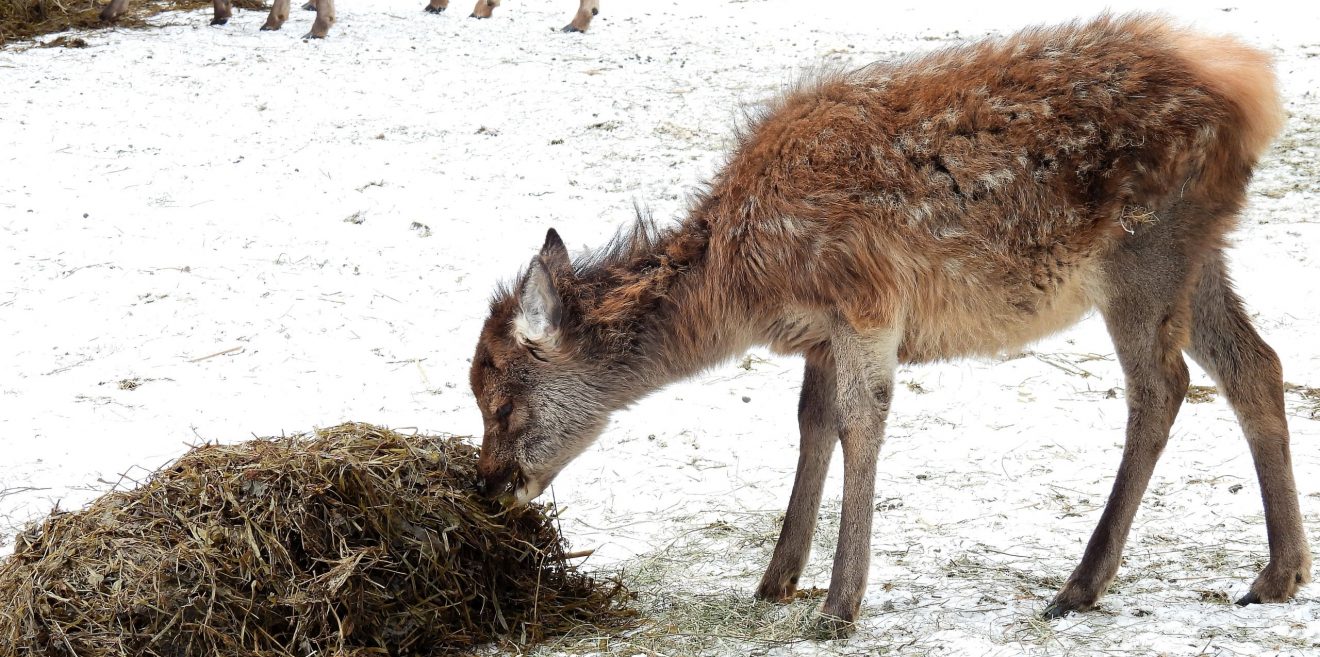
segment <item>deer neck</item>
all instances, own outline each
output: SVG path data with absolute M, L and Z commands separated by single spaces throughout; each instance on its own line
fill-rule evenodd
M 749 312 L 733 291 L 740 287 L 719 279 L 708 253 L 708 229 L 705 222 L 690 220 L 673 232 L 659 237 L 648 254 L 615 271 L 593 310 L 598 317 L 611 317 L 625 307 L 633 319 L 616 332 L 607 324 L 605 329 L 616 370 L 626 382 L 626 405 L 664 386 L 689 377 L 740 354 L 754 344 L 749 332 Z
M 705 263 L 684 271 L 671 292 L 643 326 L 639 336 L 648 363 L 653 364 L 651 379 L 657 388 L 692 376 L 737 356 L 751 347 L 754 341 L 749 336 L 748 314 L 737 299 L 732 297 Z

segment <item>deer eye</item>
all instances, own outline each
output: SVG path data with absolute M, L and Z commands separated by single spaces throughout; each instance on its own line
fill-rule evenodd
M 511 413 L 513 408 L 512 402 L 506 402 L 496 410 L 495 417 L 497 421 L 505 421 Z

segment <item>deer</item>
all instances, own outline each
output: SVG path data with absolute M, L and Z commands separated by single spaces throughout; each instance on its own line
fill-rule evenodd
M 301 8 L 317 13 L 312 27 L 303 39 L 316 39 L 325 38 L 336 19 L 333 0 L 308 0 Z M 593 17 L 599 13 L 599 0 L 579 0 L 580 6 L 573 19 L 560 30 L 567 33 L 587 31 Z M 264 31 L 280 30 L 290 13 L 291 0 L 275 0 L 266 21 L 260 29 Z M 233 0 L 214 0 L 214 14 L 210 24 L 214 26 L 226 25 L 232 16 Z M 101 11 L 100 20 L 104 22 L 113 22 L 128 9 L 130 0 L 113 0 Z M 494 8 L 500 6 L 501 0 L 479 0 L 470 17 L 481 19 L 490 18 Z M 449 0 L 430 0 L 423 10 L 432 13 L 441 13 L 448 8 Z
M 318 39 L 325 38 L 336 19 L 334 8 L 334 0 L 308 0 L 302 9 L 316 12 L 316 17 L 310 30 L 303 39 Z M 266 21 L 260 29 L 264 31 L 280 30 L 290 13 L 291 0 L 274 0 Z M 210 24 L 214 26 L 225 26 L 232 16 L 233 0 L 213 0 L 214 14 Z M 100 20 L 104 22 L 113 22 L 128 9 L 129 0 L 113 0 L 101 11 Z
M 1311 579 L 1311 563 L 1291 461 L 1280 359 L 1258 334 L 1229 275 L 1226 237 L 1238 221 L 1254 169 L 1285 122 L 1270 56 L 1233 37 L 1199 34 L 1160 14 L 1101 15 L 1097 18 L 1025 31 L 893 62 L 811 77 L 750 118 L 722 169 L 695 193 L 683 220 L 663 228 L 643 213 L 604 247 L 573 258 L 553 227 L 526 268 L 495 291 L 471 361 L 470 384 L 484 424 L 474 490 L 512 505 L 527 505 L 602 434 L 611 414 L 757 346 L 805 360 L 798 412 L 799 455 L 781 531 L 754 596 L 769 601 L 791 600 L 808 558 L 829 464 L 837 443 L 844 458 L 841 521 L 829 584 L 816 621 L 829 636 L 847 635 L 856 623 L 868 580 L 876 472 L 899 365 L 1004 354 L 1071 326 L 1094 309 L 1104 321 L 1124 376 L 1127 422 L 1121 460 L 1108 499 L 1078 564 L 1041 613 L 1046 619 L 1092 610 L 1116 576 L 1129 530 L 1190 383 L 1186 354 L 1209 374 L 1232 407 L 1251 453 L 1263 502 L 1270 560 L 1237 604 L 1285 602 Z
M 579 0 L 579 8 L 570 23 L 561 28 L 562 32 L 570 33 L 587 31 L 594 16 L 599 15 L 599 0 Z M 500 5 L 503 0 L 478 0 L 469 18 L 486 19 L 491 17 L 494 9 Z M 430 0 L 424 10 L 431 13 L 440 13 L 445 11 L 448 7 L 450 0 Z

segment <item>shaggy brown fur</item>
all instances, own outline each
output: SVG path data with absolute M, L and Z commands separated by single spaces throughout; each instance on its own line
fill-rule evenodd
M 579 8 L 570 23 L 562 28 L 562 32 L 585 32 L 589 28 L 592 18 L 599 13 L 599 0 L 579 0 Z M 491 17 L 494 9 L 500 5 L 502 0 L 478 0 L 476 5 L 469 17 L 482 19 Z M 430 0 L 424 10 L 431 13 L 439 13 L 445 11 L 448 7 L 450 0 Z
M 680 226 L 656 234 L 644 221 L 603 253 L 572 264 L 555 231 L 514 290 L 498 292 L 473 360 L 472 386 L 487 423 L 480 472 L 490 492 L 511 488 L 520 501 L 532 498 L 601 432 L 610 413 L 661 387 L 759 344 L 808 357 L 801 407 L 802 455 L 781 538 L 757 594 L 768 599 L 790 597 L 806 559 L 830 452 L 841 441 L 845 472 L 842 527 L 824 614 L 837 630 L 854 621 L 867 579 L 874 472 L 897 364 L 993 354 L 1045 337 L 1099 308 L 1125 372 L 1130 416 L 1124 455 L 1108 505 L 1079 565 L 1046 612 L 1051 616 L 1092 607 L 1117 572 L 1123 543 L 1187 386 L 1184 349 L 1213 374 L 1238 414 L 1258 467 L 1272 559 L 1243 602 L 1287 600 L 1311 576 L 1292 472 L 1277 356 L 1255 333 L 1228 281 L 1222 251 L 1256 162 L 1281 127 L 1283 115 L 1268 56 L 1229 38 L 1198 35 L 1147 14 L 1046 28 L 816 80 L 781 99 L 745 132 L 737 149 Z

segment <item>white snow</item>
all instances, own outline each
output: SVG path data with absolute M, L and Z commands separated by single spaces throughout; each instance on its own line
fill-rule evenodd
M 851 66 L 1039 23 L 1152 5 L 1134 2 L 607 1 L 588 35 L 562 35 L 571 2 L 506 2 L 489 22 L 468 20 L 464 6 L 438 17 L 421 12 L 422 0 L 343 1 L 329 40 L 301 41 L 310 14 L 296 13 L 283 33 L 258 32 L 265 12 L 240 11 L 225 29 L 206 27 L 207 12 L 165 15 L 160 29 L 91 31 L 86 49 L 12 47 L 0 52 L 0 539 L 56 505 L 74 509 L 116 484 L 128 485 L 195 443 L 297 432 L 352 419 L 431 432 L 480 433 L 465 374 L 491 289 L 529 259 L 551 225 L 576 249 L 601 244 L 642 202 L 662 218 L 682 217 L 687 192 L 719 166 L 741 112 L 821 66 Z M 1048 623 L 1034 618 L 1075 564 L 1100 513 L 1120 453 L 1125 415 L 1123 381 L 1101 322 L 1093 317 L 1020 357 L 903 369 L 878 479 L 871 581 L 858 633 L 846 642 L 770 641 L 763 610 L 748 614 L 737 638 L 613 640 L 608 654 L 812 655 L 822 654 L 999 655 L 1031 654 L 1314 655 L 1320 651 L 1320 597 L 1311 585 L 1293 603 L 1237 608 L 1217 600 L 1242 594 L 1268 557 L 1258 490 L 1245 444 L 1224 401 L 1185 405 L 1131 535 L 1121 576 L 1098 611 Z M 587 566 L 631 574 L 647 612 L 663 616 L 718 600 L 746 600 L 767 561 L 795 467 L 798 361 L 757 353 L 659 393 L 616 419 L 598 444 L 559 478 L 552 490 L 575 548 L 599 547 Z M 1292 383 L 1320 387 L 1320 264 L 1315 259 L 1320 139 L 1320 5 L 1156 3 L 1209 30 L 1235 32 L 1276 52 L 1291 114 L 1286 134 L 1259 174 L 1234 254 L 1236 279 Z M 1301 503 L 1312 544 L 1320 547 L 1320 428 L 1313 401 L 1288 394 Z M 805 586 L 827 586 L 841 484 L 836 462 Z

